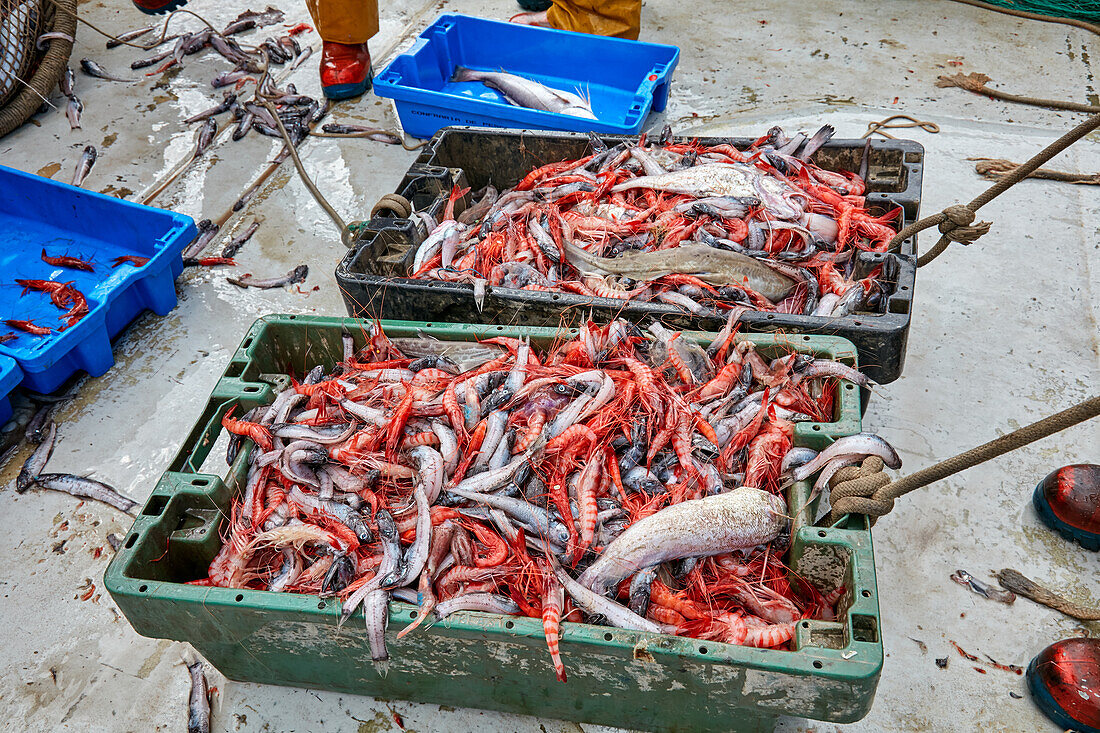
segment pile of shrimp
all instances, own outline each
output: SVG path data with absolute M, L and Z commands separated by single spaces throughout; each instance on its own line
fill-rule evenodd
M 441 223 L 419 212 L 430 235 L 417 250 L 410 277 L 473 284 L 479 294 L 488 285 L 532 291 L 553 291 L 620 300 L 662 302 L 689 313 L 715 316 L 737 304 L 768 312 L 838 317 L 857 312 L 880 312 L 890 288 L 888 268 L 880 264 L 864 275 L 857 267 L 859 251 L 887 252 L 901 208 L 876 216 L 866 203 L 864 177 L 854 173 L 827 171 L 812 163 L 812 156 L 833 134 L 827 125 L 810 139 L 800 133 L 791 139 L 777 126 L 742 151 L 730 144 L 703 146 L 698 141 L 674 142 L 667 133 L 657 140 L 621 143 L 609 149 L 593 135 L 591 155 L 545 165 L 533 170 L 512 188 L 499 193 L 490 185 L 473 195 L 477 201 L 454 218 L 455 202 L 467 192 L 455 189 Z M 676 267 L 676 248 L 697 245 L 735 252 L 757 260 L 798 285 L 784 294 L 756 292 L 760 285 L 736 276 L 704 279 Z M 571 245 L 605 259 L 644 252 L 668 254 L 668 268 L 658 275 L 601 274 L 582 267 L 570 253 Z M 698 185 L 673 184 L 668 178 L 688 171 L 732 171 L 743 181 L 722 195 Z
M 366 346 L 356 351 L 352 334 L 344 335 L 344 359 L 326 374 L 320 366 L 277 395 L 272 404 L 224 417 L 222 424 L 232 436 L 227 461 L 247 460 L 247 480 L 233 501 L 224 544 L 200 585 L 339 596 L 343 603 L 342 622 L 363 607 L 374 658 L 381 666 L 387 659 L 385 632 L 391 598 L 419 605 L 419 616 L 399 637 L 427 621 L 467 610 L 541 617 L 556 673 L 566 680 L 558 645 L 561 621 L 610 623 L 575 608 L 556 572 L 578 575 L 631 524 L 675 504 L 750 486 L 780 495 L 796 421 L 832 421 L 839 380 L 867 381 L 850 366 L 793 351 L 774 359 L 764 359 L 731 319 L 706 348 L 687 335 L 652 324 L 645 333 L 626 321 L 584 325 L 573 340 L 559 341 L 541 354 L 525 340 L 500 337 L 470 343 L 388 338 L 374 323 L 368 326 Z M 823 591 L 794 578 L 783 562 L 789 536 L 740 552 L 666 562 L 643 582 L 624 582 L 600 601 L 670 633 L 760 647 L 787 648 L 799 618 L 832 619 L 841 590 Z

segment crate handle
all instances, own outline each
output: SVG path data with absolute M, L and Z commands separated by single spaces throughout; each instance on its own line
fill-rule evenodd
M 221 431 L 221 419 L 228 410 L 239 403 L 237 399 L 212 396 L 188 436 L 184 441 L 169 467 L 169 471 L 184 473 L 198 473 Z

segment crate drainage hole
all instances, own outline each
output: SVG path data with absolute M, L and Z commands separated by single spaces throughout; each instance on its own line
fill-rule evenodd
M 515 625 L 513 621 L 507 621 L 504 626 L 508 629 L 513 629 Z
M 162 513 L 168 501 L 168 497 L 161 495 L 153 495 L 149 500 L 147 504 L 142 510 L 142 514 L 146 516 L 157 516 Z
M 244 597 L 243 594 L 238 594 L 235 598 L 236 601 L 239 602 L 243 601 Z
M 803 621 L 801 625 L 802 625 L 803 628 L 810 628 L 810 623 L 807 621 Z
M 854 385 L 853 385 L 850 383 L 846 385 L 846 389 L 850 390 L 854 389 Z
M 318 602 L 317 607 L 318 609 L 322 609 L 322 610 L 326 607 L 326 603 L 323 600 Z
M 129 549 L 133 547 L 137 539 L 137 534 L 131 534 L 128 538 L 125 544 L 125 549 Z
M 139 592 L 146 592 L 148 588 L 148 586 L 146 585 L 141 585 L 139 588 Z
M 191 481 L 191 484 L 195 486 L 206 486 L 209 484 L 209 480 L 207 479 L 196 478 Z
M 861 595 L 865 598 L 870 598 L 872 594 L 871 593 L 870 591 L 865 589 L 861 593 Z
M 699 646 L 698 650 L 700 654 L 707 654 L 709 649 L 705 646 Z
M 818 532 L 818 536 L 822 538 L 826 538 L 827 534 L 824 530 L 819 530 Z
M 814 661 L 813 662 L 813 667 L 817 669 L 821 669 L 823 666 L 822 662 L 816 660 Z
M 603 638 L 607 641 L 612 641 L 614 637 L 613 638 L 613 634 L 609 633 L 605 633 Z
M 415 612 L 410 612 L 409 615 L 410 619 L 415 619 L 417 615 L 417 612 L 413 611 Z

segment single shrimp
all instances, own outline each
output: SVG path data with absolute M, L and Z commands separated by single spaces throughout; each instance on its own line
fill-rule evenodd
M 51 328 L 42 326 L 38 326 L 29 320 L 5 320 L 4 323 L 8 326 L 25 332 L 34 335 L 42 336 L 51 334 L 53 332 Z
M 48 256 L 44 247 L 41 252 L 41 259 L 48 264 L 56 266 L 88 272 L 94 272 L 94 266 L 90 260 L 86 260 L 73 256 L 64 256 L 52 257 Z
M 564 589 L 551 573 L 546 582 L 547 586 L 542 599 L 542 618 L 545 639 L 551 656 L 554 669 L 558 680 L 564 683 L 567 679 L 565 668 L 560 653 L 560 627 L 562 611 L 564 604 Z
M 742 645 L 760 648 L 774 648 L 793 639 L 795 626 L 794 622 L 775 624 L 768 624 L 753 617 L 747 617 L 745 621 L 746 627 L 746 632 Z
M 222 426 L 229 432 L 249 438 L 265 452 L 273 449 L 273 443 L 271 435 L 265 426 L 256 423 L 231 418 L 236 409 L 236 405 L 222 418 Z

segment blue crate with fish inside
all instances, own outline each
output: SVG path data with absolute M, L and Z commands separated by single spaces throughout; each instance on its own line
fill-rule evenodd
M 174 281 L 182 271 L 181 251 L 197 232 L 190 217 L 117 199 L 0 165 L 0 229 L 5 239 L 0 255 L 0 352 L 15 360 L 22 371 L 24 386 L 43 393 L 51 392 L 79 370 L 99 377 L 114 364 L 110 340 L 145 309 L 164 316 L 177 305 Z
M 442 127 L 467 125 L 548 130 L 633 134 L 640 132 L 651 109 L 660 113 L 666 106 L 671 79 L 679 58 L 678 47 L 520 25 L 446 13 L 424 30 L 411 48 L 394 59 L 373 81 L 377 95 L 394 99 L 404 132 L 414 137 L 429 138 Z

